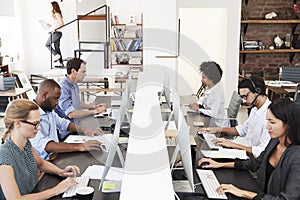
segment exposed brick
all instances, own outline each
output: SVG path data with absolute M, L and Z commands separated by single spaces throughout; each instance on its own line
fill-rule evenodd
M 241 63 L 243 62 L 242 55 L 239 60 L 240 64 L 239 72 L 243 70 L 247 73 L 252 73 L 253 70 L 258 71 L 266 71 L 269 75 L 275 72 L 279 72 L 279 67 L 286 66 L 292 66 L 300 64 L 300 53 L 296 53 L 291 64 L 290 61 L 290 53 L 266 53 L 264 54 L 247 54 L 246 57 L 245 63 Z M 241 9 L 245 19 L 264 19 L 265 14 L 269 12 L 276 12 L 281 19 L 287 19 L 293 16 L 293 0 L 249 0 L 247 7 L 244 2 Z M 287 33 L 292 34 L 292 24 L 249 24 L 247 32 L 243 37 L 245 41 L 249 40 L 262 41 L 267 48 L 270 46 L 274 46 L 274 36 L 279 35 L 281 39 L 285 39 Z M 243 34 L 243 26 L 241 26 L 241 34 Z M 300 25 L 296 31 L 300 32 Z M 298 5 L 300 6 L 299 2 Z

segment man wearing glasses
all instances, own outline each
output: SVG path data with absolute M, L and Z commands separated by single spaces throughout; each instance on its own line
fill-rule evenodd
M 258 76 L 251 76 L 250 78 L 246 78 L 242 80 L 239 84 L 238 88 L 240 96 L 244 104 L 251 106 L 253 106 L 249 115 L 248 119 L 241 125 L 237 125 L 236 127 L 224 128 L 215 128 L 209 127 L 200 129 L 200 131 L 206 131 L 210 133 L 222 132 L 228 135 L 239 136 L 235 140 L 231 141 L 224 138 L 217 138 L 214 142 L 218 145 L 230 148 L 246 150 L 248 156 L 253 157 L 258 157 L 263 150 L 264 150 L 270 139 L 270 137 L 266 128 L 266 115 L 267 109 L 271 101 L 267 98 L 266 93 L 266 86 L 263 79 Z

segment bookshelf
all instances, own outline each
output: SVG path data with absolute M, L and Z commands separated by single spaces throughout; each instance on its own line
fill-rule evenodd
M 141 23 L 119 23 L 119 20 L 117 16 L 112 14 L 111 19 L 110 53 L 111 68 L 121 67 L 126 68 L 125 70 L 135 71 L 140 70 L 138 71 L 143 71 L 143 22 L 142 24 L 143 18 L 141 13 Z

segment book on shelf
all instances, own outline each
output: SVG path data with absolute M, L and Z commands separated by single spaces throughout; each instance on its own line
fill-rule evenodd
M 133 51 L 137 51 L 141 42 L 141 39 L 137 39 L 134 45 L 131 50 Z
M 133 39 L 129 40 L 126 46 L 126 51 L 129 51 L 131 46 L 133 42 Z

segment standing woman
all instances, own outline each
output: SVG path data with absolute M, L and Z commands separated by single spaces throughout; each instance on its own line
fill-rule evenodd
M 261 199 L 266 200 L 300 200 L 300 139 L 300 125 L 299 121 L 300 115 L 300 111 L 296 103 L 287 98 L 277 99 L 269 105 L 267 112 L 267 123 L 266 127 L 272 139 L 270 141 L 265 150 L 261 153 L 259 157 L 246 160 L 235 160 L 234 162 L 220 163 L 207 158 L 202 159 L 197 163 L 200 165 L 204 162 L 210 163 L 204 167 L 207 168 L 230 168 L 250 170 L 257 173 L 257 181 L 261 189 L 260 193 L 240 189 L 230 184 L 222 184 L 217 190 L 222 193 L 231 193 L 239 197 L 257 200 Z
M 63 32 L 55 30 L 64 25 L 64 23 L 62 15 L 61 10 L 58 3 L 56 1 L 52 1 L 54 2 L 51 2 L 52 8 L 52 12 L 51 10 L 52 16 L 52 23 L 50 24 L 49 25 L 52 33 L 50 35 L 46 43 L 46 46 L 51 52 L 54 57 L 54 62 L 60 62 L 55 66 L 59 66 L 61 67 L 63 66 L 63 62 L 60 47 L 60 40 L 62 36 L 62 33 Z M 51 39 L 51 35 L 52 37 L 52 42 L 54 45 L 54 49 L 52 48 Z
M 52 188 L 36 193 L 32 193 L 33 190 L 38 182 L 38 169 L 47 173 L 54 174 L 62 177 L 75 176 L 79 172 L 79 168 L 76 166 L 68 166 L 64 169 L 59 168 L 53 164 L 43 159 L 39 156 L 31 145 L 29 139 L 35 137 L 40 127 L 40 116 L 38 106 L 34 103 L 28 100 L 22 99 L 18 99 L 9 104 L 6 110 L 4 121 L 6 129 L 4 137 L 1 141 L 5 143 L 0 145 L 0 200 L 31 199 L 31 200 L 44 199 L 48 199 L 64 192 L 72 186 L 78 183 L 72 178 L 67 178 Z

